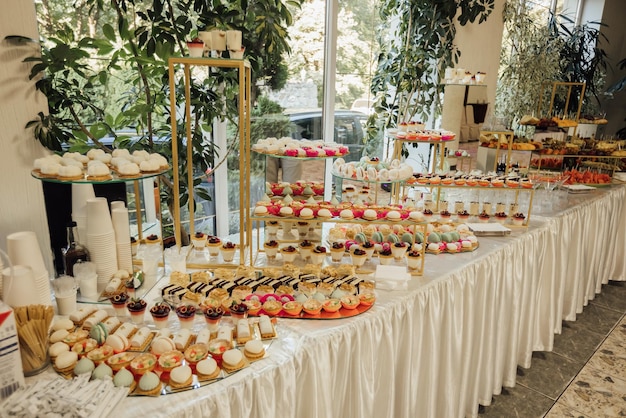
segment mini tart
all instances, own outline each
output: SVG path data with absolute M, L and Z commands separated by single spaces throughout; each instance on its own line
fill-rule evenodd
M 157 363 L 157 357 L 153 354 L 149 353 L 145 353 L 139 355 L 132 360 L 130 364 L 131 371 L 135 374 L 144 374 L 153 370 Z
M 186 387 L 191 385 L 193 379 L 192 372 L 191 368 L 187 365 L 182 365 L 174 368 L 170 373 L 169 385 L 173 389 L 178 389 Z
M 298 316 L 301 312 L 303 308 L 303 304 L 299 302 L 294 300 L 295 301 L 290 301 L 284 304 L 282 308 L 285 313 L 289 315 L 296 316 Z
M 191 364 L 194 364 L 206 358 L 208 354 L 208 349 L 206 345 L 202 344 L 192 344 L 185 350 L 184 355 L 186 361 Z
M 236 349 L 231 349 L 224 352 L 222 356 L 222 365 L 223 369 L 229 373 L 239 370 L 245 366 L 244 356 L 240 350 Z
M 376 296 L 372 293 L 363 293 L 358 296 L 361 305 L 367 306 L 371 306 L 375 301 L 376 300 Z
M 246 342 L 244 346 L 244 356 L 250 360 L 257 360 L 262 358 L 265 354 L 265 349 L 262 342 L 259 340 L 251 340 Z
M 359 305 L 360 303 L 359 298 L 354 295 L 346 295 L 341 298 L 341 305 L 346 309 L 356 309 Z
M 321 312 L 322 308 L 322 302 L 312 298 L 303 303 L 303 311 L 308 314 L 313 315 L 317 315 Z
M 202 360 L 196 364 L 196 374 L 199 381 L 210 380 L 215 379 L 219 376 L 221 369 L 217 366 L 217 362 L 212 358 L 207 358 Z
M 263 305 L 263 310 L 269 315 L 276 315 L 283 309 L 282 303 L 276 300 L 267 300 Z
M 136 389 L 134 393 L 141 395 L 150 396 L 159 396 L 161 391 L 162 386 L 161 382 L 156 374 L 152 372 L 146 372 L 140 379 Z
M 251 315 L 257 315 L 262 308 L 262 305 L 260 301 L 256 299 L 250 299 L 243 302 L 244 303 L 248 306 L 248 314 Z
M 131 362 L 136 356 L 136 354 L 129 352 L 120 352 L 122 353 L 115 354 L 107 359 L 106 362 L 111 368 L 114 371 L 118 371 L 124 368 L 128 368 Z
M 114 354 L 112 347 L 105 344 L 88 352 L 86 356 L 97 364 L 97 365 L 105 361 Z
M 341 301 L 339 299 L 331 298 L 332 299 L 325 300 L 323 303 L 323 310 L 327 312 L 332 313 L 336 312 L 340 309 L 341 309 L 342 305 Z
M 91 338 L 86 339 L 78 342 L 72 345 L 72 351 L 76 353 L 80 358 L 98 347 L 98 343 L 95 339 Z
M 172 350 L 161 354 L 158 360 L 158 363 L 161 370 L 166 371 L 170 371 L 176 367 L 181 365 L 184 358 L 185 358 L 183 353 L 177 350 Z

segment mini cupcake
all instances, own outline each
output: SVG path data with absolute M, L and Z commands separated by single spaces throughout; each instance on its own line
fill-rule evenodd
M 135 298 L 131 298 L 126 305 L 127 310 L 130 314 L 132 322 L 136 324 L 143 324 L 145 311 L 147 307 L 147 303 L 142 299 Z
M 152 316 L 154 323 L 158 329 L 161 329 L 167 327 L 169 318 L 169 314 L 171 309 L 170 306 L 163 302 L 160 302 L 151 307 L 150 312 Z
M 231 262 L 233 261 L 237 245 L 231 242 L 225 242 L 220 248 L 220 253 L 224 262 Z
M 178 306 L 175 310 L 181 326 L 181 328 L 186 328 L 188 329 L 192 327 L 194 320 L 196 311 L 196 307 L 192 305 L 184 305 Z

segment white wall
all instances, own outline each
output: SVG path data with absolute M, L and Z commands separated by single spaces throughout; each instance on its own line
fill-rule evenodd
M 36 232 L 49 271 L 52 272 L 52 258 L 41 184 L 29 175 L 34 159 L 44 155 L 46 151 L 24 127 L 28 121 L 47 108 L 45 97 L 35 93 L 33 82 L 28 80 L 30 65 L 22 63 L 23 59 L 36 53 L 39 49 L 35 43 L 17 47 L 3 39 L 9 35 L 22 35 L 35 39 L 39 37 L 36 23 L 34 2 L 21 0 L 2 0 L 3 11 L 0 15 L 0 96 L 0 172 L 0 248 L 6 251 L 6 236 L 14 231 L 31 230 Z

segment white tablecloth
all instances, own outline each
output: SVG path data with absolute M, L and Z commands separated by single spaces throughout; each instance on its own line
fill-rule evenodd
M 536 197 L 538 216 L 533 215 L 529 231 L 504 238 L 480 238 L 480 247 L 475 253 L 427 255 L 425 276 L 411 280 L 408 291 L 378 291 L 377 303 L 368 312 L 350 319 L 332 321 L 278 320 L 279 337 L 268 350 L 269 357 L 224 380 L 196 390 L 154 398 L 129 397 L 118 408 L 119 416 L 219 417 L 336 417 L 345 418 L 384 417 L 451 417 L 476 416 L 479 403 L 488 406 L 493 394 L 499 394 L 502 387 L 515 385 L 517 364 L 529 368 L 533 350 L 551 350 L 555 333 L 560 333 L 562 319 L 573 320 L 608 280 L 626 280 L 625 252 L 626 248 L 626 187 L 616 187 L 584 195 L 565 195 L 561 192 Z M 546 196 L 560 196 L 557 202 L 547 201 Z

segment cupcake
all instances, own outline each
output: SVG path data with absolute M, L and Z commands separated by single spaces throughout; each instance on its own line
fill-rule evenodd
M 128 303 L 129 297 L 127 293 L 121 293 L 116 295 L 115 295 L 109 299 L 114 309 L 116 316 L 120 317 L 125 316 L 127 311 L 126 306 L 127 301 Z
M 181 327 L 188 329 L 192 327 L 194 320 L 196 311 L 196 307 L 192 305 L 183 305 L 177 307 L 175 311 L 179 320 Z
M 195 233 L 191 240 L 194 248 L 199 251 L 203 251 L 206 245 L 207 241 L 207 235 L 201 232 L 196 232 L 198 233 Z
M 126 307 L 130 314 L 132 322 L 136 324 L 143 324 L 145 311 L 147 307 L 147 303 L 142 299 L 132 298 L 127 302 Z
M 207 245 L 209 252 L 210 255 L 214 257 L 218 256 L 219 254 L 222 243 L 219 237 L 215 236 L 211 236 L 207 238 Z
M 345 250 L 345 246 L 343 243 L 339 242 L 333 242 L 331 246 L 331 258 L 333 262 L 339 262 L 342 260 Z
M 226 262 L 231 262 L 233 261 L 237 245 L 231 242 L 225 242 L 220 248 L 220 252 L 222 256 L 223 261 Z
M 218 328 L 219 328 L 219 324 L 224 312 L 220 306 L 215 308 L 207 308 L 204 312 L 204 317 L 207 324 L 208 329 L 212 332 L 217 332 Z
M 171 309 L 170 306 L 163 302 L 160 302 L 151 307 L 150 312 L 152 316 L 154 323 L 158 329 L 166 328 L 168 324 L 169 314 Z

